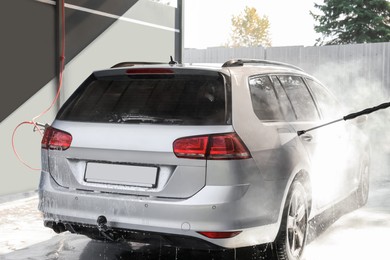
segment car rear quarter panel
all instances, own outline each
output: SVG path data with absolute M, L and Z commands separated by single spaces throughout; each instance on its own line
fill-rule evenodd
M 247 76 L 232 75 L 232 107 L 233 127 L 250 151 L 259 169 L 261 174 L 265 180 L 278 180 L 289 179 L 297 165 L 302 165 L 303 168 L 309 168 L 308 156 L 296 133 L 296 127 L 286 122 L 263 122 L 258 119 L 253 110 L 247 78 Z
M 306 151 L 296 133 L 296 126 L 292 125 L 287 122 L 261 122 L 255 114 L 253 110 L 248 83 L 248 75 L 232 75 L 232 111 L 233 127 L 250 151 L 257 169 L 257 173 L 258 177 L 251 180 L 251 189 L 247 192 L 252 192 L 253 200 L 257 197 L 267 198 L 262 203 L 273 204 L 280 219 L 285 200 L 290 186 L 296 175 L 302 172 L 309 173 L 310 162 Z M 267 191 L 263 190 L 259 187 L 272 187 Z

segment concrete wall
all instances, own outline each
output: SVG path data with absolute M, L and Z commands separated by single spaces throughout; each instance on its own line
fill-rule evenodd
M 30 120 L 48 107 L 54 98 L 57 89 L 56 68 L 58 64 L 58 25 L 56 1 L 46 0 L 1 0 L 0 5 L 0 30 L 1 34 L 0 63 L 3 92 L 0 96 L 0 155 L 1 169 L 0 195 L 17 193 L 37 189 L 40 171 L 32 171 L 19 162 L 13 152 L 11 138 L 14 129 L 21 122 Z M 177 8 L 147 0 L 65 0 L 66 54 L 66 65 L 63 88 L 60 98 L 61 105 L 82 81 L 94 70 L 106 68 L 123 61 L 149 61 L 168 62 L 171 55 L 180 61 L 182 36 L 181 30 L 182 18 L 181 1 L 179 0 Z M 20 127 L 16 134 L 15 146 L 22 159 L 34 168 L 40 168 L 40 144 L 41 136 L 29 125 Z M 44 123 L 51 123 L 56 113 L 56 106 L 37 121 Z

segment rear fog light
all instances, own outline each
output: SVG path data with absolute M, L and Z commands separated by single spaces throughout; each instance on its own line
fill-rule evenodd
M 198 233 L 208 238 L 215 239 L 222 239 L 231 238 L 236 236 L 242 232 L 242 231 L 223 232 L 222 232 L 213 232 L 203 231 Z

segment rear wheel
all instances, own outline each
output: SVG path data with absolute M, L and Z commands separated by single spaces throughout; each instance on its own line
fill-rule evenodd
M 279 260 L 296 260 L 301 259 L 306 242 L 308 230 L 308 204 L 306 192 L 302 184 L 298 181 L 294 181 L 291 187 L 288 195 L 286 201 L 283 213 L 281 225 L 278 235 L 275 241 L 276 254 Z

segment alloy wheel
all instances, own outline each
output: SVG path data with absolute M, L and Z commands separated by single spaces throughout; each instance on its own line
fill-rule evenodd
M 287 245 L 289 253 L 295 259 L 299 259 L 302 253 L 305 244 L 307 233 L 307 208 L 306 201 L 305 197 L 303 193 L 300 189 L 296 189 L 293 193 L 289 205 L 287 219 L 287 230 L 286 228 L 287 236 Z

